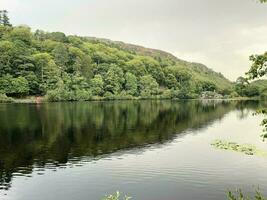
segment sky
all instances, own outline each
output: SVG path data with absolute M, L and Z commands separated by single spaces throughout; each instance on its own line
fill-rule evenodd
M 12 25 L 20 25 L 25 24 L 30 26 L 33 30 L 40 29 L 47 31 L 59 31 L 70 34 L 99 37 L 141 45 L 147 47 L 159 49 L 170 52 L 179 58 L 189 61 L 203 63 L 214 70 L 222 73 L 231 80 L 235 80 L 238 76 L 243 76 L 250 66 L 249 56 L 252 54 L 259 54 L 267 51 L 267 4 L 261 4 L 254 0 L 0 0 L 0 9 L 8 9 Z

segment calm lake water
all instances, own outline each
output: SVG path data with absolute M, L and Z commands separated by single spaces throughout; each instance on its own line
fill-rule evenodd
M 267 196 L 267 158 L 216 149 L 209 145 L 216 139 L 223 139 L 240 143 L 249 143 L 267 151 L 267 142 L 263 142 L 260 136 L 261 131 L 260 122 L 263 116 L 251 116 L 256 109 L 266 106 L 265 102 L 251 101 L 237 101 L 225 102 L 211 101 L 207 102 L 191 101 L 186 102 L 172 101 L 119 101 L 113 102 L 55 103 L 37 105 L 25 104 L 0 104 L 0 200 L 100 200 L 106 194 L 111 194 L 118 190 L 132 196 L 134 200 L 225 200 L 227 189 L 243 188 L 247 192 L 251 192 L 255 187 L 260 186 L 262 192 Z

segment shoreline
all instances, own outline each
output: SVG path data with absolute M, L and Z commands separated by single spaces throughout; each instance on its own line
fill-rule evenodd
M 163 100 L 182 101 L 188 101 L 192 100 L 205 101 L 235 101 L 254 100 L 261 100 L 261 98 L 259 97 L 250 97 L 252 98 L 246 97 L 226 98 L 209 98 L 211 99 L 203 98 L 188 99 L 168 98 L 162 98 L 158 97 L 144 98 L 140 97 L 128 98 L 122 99 L 124 98 L 118 98 L 110 99 L 103 97 L 92 97 L 92 99 L 88 100 L 74 101 L 70 101 L 66 100 L 62 101 L 50 101 L 46 100 L 44 96 L 40 97 L 37 98 L 39 98 L 37 101 L 35 96 L 30 96 L 26 98 L 12 98 L 12 100 L 10 101 L 4 102 L 0 102 L 1 105 L 1 103 L 20 104 L 40 104 L 44 103 L 65 102 L 95 102 L 114 101 L 135 101 L 154 100 Z

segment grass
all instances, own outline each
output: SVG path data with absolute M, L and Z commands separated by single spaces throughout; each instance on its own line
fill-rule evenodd
M 267 198 L 263 197 L 264 196 L 260 193 L 259 189 L 256 190 L 254 196 L 255 197 L 252 197 L 244 195 L 244 194 L 241 189 L 239 189 L 235 192 L 233 192 L 229 191 L 228 194 L 228 200 L 264 200 Z

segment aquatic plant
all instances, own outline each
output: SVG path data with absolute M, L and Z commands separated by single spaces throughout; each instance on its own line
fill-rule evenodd
M 254 198 L 248 197 L 250 196 L 245 196 L 242 190 L 240 189 L 239 189 L 235 192 L 233 192 L 229 191 L 228 194 L 228 200 L 254 200 L 252 199 L 257 200 L 265 200 L 265 199 L 259 190 L 258 188 L 255 193 Z
M 121 194 L 118 190 L 115 194 L 106 196 L 103 200 L 129 200 L 132 198 L 127 196 L 121 197 Z
M 257 149 L 257 147 L 251 144 L 240 144 L 233 142 L 229 142 L 221 140 L 215 140 L 211 145 L 215 147 L 216 148 L 221 149 L 234 151 L 246 154 L 247 155 L 254 155 L 263 156 L 267 156 L 267 152 L 263 151 L 264 150 Z

